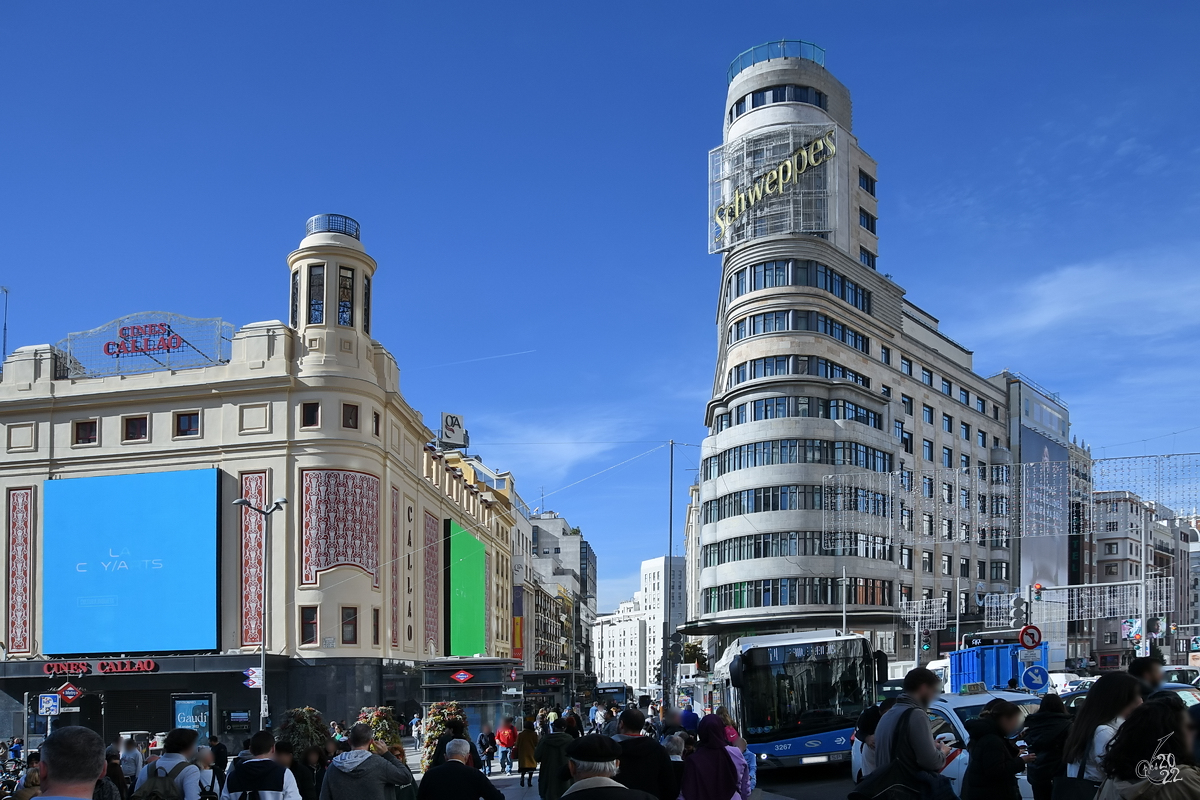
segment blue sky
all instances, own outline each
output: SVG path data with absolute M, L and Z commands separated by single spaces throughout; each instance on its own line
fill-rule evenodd
M 804 38 L 827 49 L 827 66 L 853 92 L 855 134 L 879 163 L 881 271 L 890 273 L 950 336 L 976 350 L 976 371 L 1021 370 L 1069 401 L 1074 430 L 1105 456 L 1200 450 L 1195 393 L 1198 273 L 1198 7 L 1192 5 L 903 3 L 381 3 L 129 3 L 6 3 L 0 6 L 0 217 L 6 237 L 0 282 L 11 287 L 10 347 L 56 340 L 136 310 L 165 310 L 244 323 L 286 315 L 286 255 L 299 242 L 307 216 L 332 210 L 360 220 L 365 246 L 378 260 L 375 335 L 398 356 L 405 397 L 433 422 L 441 409 L 464 415 L 476 451 L 497 468 L 515 470 L 521 494 L 565 515 L 594 542 L 600 559 L 601 607 L 610 607 L 634 589 L 638 562 L 666 550 L 666 449 L 562 489 L 672 438 L 698 444 L 712 377 L 719 260 L 705 251 L 706 153 L 720 141 L 726 66 L 742 49 L 777 38 Z M 677 450 L 676 547 L 698 449 Z

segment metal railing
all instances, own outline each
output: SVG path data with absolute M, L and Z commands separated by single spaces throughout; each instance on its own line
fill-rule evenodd
M 322 232 L 330 232 L 348 235 L 356 239 L 360 239 L 360 227 L 357 221 L 347 216 L 336 214 L 321 214 L 311 217 L 306 224 L 306 235 Z
M 811 61 L 821 66 L 825 64 L 825 51 L 815 44 L 798 40 L 780 40 L 759 45 L 749 49 L 740 54 L 730 64 L 727 75 L 729 84 L 742 71 L 756 63 L 779 58 L 797 58 Z

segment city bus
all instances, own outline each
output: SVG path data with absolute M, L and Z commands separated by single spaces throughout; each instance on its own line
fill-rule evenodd
M 883 652 L 872 652 L 869 640 L 859 635 L 843 635 L 833 629 L 785 634 L 743 637 L 732 642 L 715 666 L 714 679 L 724 701 L 761 769 L 844 761 L 850 760 L 852 734 L 860 714 L 876 701 L 876 689 L 887 677 L 887 660 Z
M 595 692 L 597 700 L 601 702 L 606 709 L 614 705 L 624 710 L 628 704 L 636 700 L 633 688 L 627 684 L 619 682 L 597 683 Z

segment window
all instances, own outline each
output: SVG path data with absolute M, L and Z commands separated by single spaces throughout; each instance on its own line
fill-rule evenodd
M 859 174 L 859 187 L 871 195 L 876 196 L 876 180 L 864 171 L 860 169 Z
M 969 401 L 970 397 L 968 390 L 960 388 L 959 395 L 959 401 L 965 405 L 969 405 Z
M 1119 575 L 1119 564 L 1115 563 L 1109 563 L 1104 565 L 1105 567 L 1105 575 L 1115 576 Z
M 946 468 L 953 468 L 953 450 L 948 447 L 943 447 L 942 454 L 942 465 Z
M 942 554 L 940 559 L 941 565 L 941 574 L 946 576 L 951 575 L 951 555 Z
M 766 104 L 766 91 L 758 91 L 751 94 L 752 102 L 752 108 L 757 108 Z
M 1119 548 L 1119 544 L 1114 542 L 1110 543 L 1105 543 L 1105 549 L 1104 551 L 1106 555 L 1117 555 Z
M 983 398 L 976 397 L 976 410 L 982 414 L 986 412 L 986 404 Z
M 1009 578 L 1009 566 L 1008 562 L 1002 561 L 996 561 L 991 563 L 991 580 L 996 581 L 1007 581 Z
M 904 430 L 904 422 L 897 420 L 894 423 L 894 434 L 896 438 L 903 439 L 905 431 Z
M 963 578 L 970 578 L 970 559 L 964 558 L 960 558 L 960 564 L 959 575 Z
M 868 250 L 864 247 L 860 246 L 860 262 L 869 268 L 876 269 L 876 262 L 877 258 L 876 254 Z
M 941 384 L 941 392 L 948 396 L 952 395 L 952 382 L 946 379 L 942 379 Z
M 922 588 L 922 599 L 928 600 L 933 598 L 933 592 L 932 588 Z
M 290 323 L 293 328 L 298 327 L 299 299 L 300 275 L 299 270 L 294 270 L 291 274 L 290 309 Z
M 324 288 L 324 264 L 311 264 L 309 268 L 308 295 L 308 324 L 323 324 Z
M 1103 640 L 1104 644 L 1118 644 L 1118 633 L 1114 631 L 1111 632 L 1104 632 L 1103 636 Z
M 976 563 L 976 578 L 979 580 L 985 580 L 987 576 L 987 562 L 983 560 L 978 560 Z
M 902 407 L 905 414 L 909 416 L 913 416 L 914 406 L 914 399 L 906 395 L 901 395 Z
M 342 405 L 342 427 L 349 429 L 358 429 L 359 425 L 359 406 L 355 404 L 349 404 L 347 403 Z
M 1105 525 L 1105 530 L 1110 532 L 1119 530 L 1119 521 L 1108 521 Z
M 886 398 L 890 398 L 892 395 L 892 388 L 886 385 L 881 385 L 881 391 L 882 395 Z
M 901 547 L 900 552 L 900 567 L 907 570 L 912 570 L 913 566 L 913 549 L 909 547 Z
M 923 405 L 923 419 L 926 424 L 933 424 L 934 418 L 934 409 L 927 405 Z
M 363 333 L 370 334 L 371 291 L 371 280 L 369 276 L 363 275 Z
M 960 423 L 960 435 L 963 440 L 970 441 L 971 439 L 971 429 L 970 425 L 965 423 Z
M 372 608 L 372 643 L 375 647 L 380 645 L 381 634 L 380 609 L 378 608 Z
M 316 402 L 308 402 L 301 405 L 301 427 L 310 428 L 320 426 L 320 404 Z
M 959 469 L 965 474 L 969 474 L 970 470 L 970 456 L 966 453 L 962 453 L 959 458 Z
M 337 313 L 339 326 L 353 327 L 354 269 L 344 266 L 339 268 L 338 293 Z
M 735 424 L 744 424 L 747 420 L 747 404 L 740 404 L 734 408 L 734 418 Z
M 76 445 L 93 444 L 97 442 L 97 420 L 87 420 L 85 421 L 79 421 L 74 424 L 74 442 Z
M 318 610 L 316 606 L 305 606 L 300 608 L 301 618 L 300 624 L 301 642 L 302 645 L 313 645 L 318 643 Z
M 866 210 L 860 207 L 859 221 L 861 227 L 874 234 L 877 233 L 877 218 Z
M 123 441 L 137 441 L 146 440 L 148 436 L 148 419 L 146 416 L 126 417 L 123 422 Z
M 880 352 L 880 361 L 884 364 L 891 365 L 892 361 L 890 348 L 881 345 Z
M 911 360 L 902 356 L 900 360 L 900 368 L 902 373 L 911 377 L 913 374 L 913 364 Z
M 930 499 L 934 497 L 934 482 L 931 476 L 925 475 L 922 479 L 922 496 Z
M 932 371 L 926 368 L 922 368 L 921 372 L 922 380 L 924 384 L 929 386 L 933 386 L 933 375 Z
M 175 415 L 175 430 L 174 435 L 177 437 L 184 437 L 199 436 L 200 433 L 199 428 L 200 416 L 198 412 L 180 412 Z
M 923 456 L 926 461 L 933 461 L 933 441 L 926 439 L 923 442 Z
M 377 412 L 372 412 L 372 431 L 374 436 L 378 437 L 380 436 L 381 420 L 381 415 Z
M 922 571 L 926 573 L 933 573 L 933 553 L 930 551 L 922 551 Z
M 981 448 L 987 448 L 987 435 L 986 431 L 980 430 L 976 433 L 977 445 Z
M 358 644 L 358 611 L 357 607 L 341 607 L 341 644 L 354 645 Z
M 942 419 L 942 427 L 943 431 L 948 432 L 953 432 L 953 417 L 947 414 L 943 414 Z

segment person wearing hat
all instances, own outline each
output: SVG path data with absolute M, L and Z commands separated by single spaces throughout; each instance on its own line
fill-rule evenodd
M 573 800 L 657 800 L 654 796 L 645 792 L 628 788 L 614 779 L 619 769 L 619 759 L 621 755 L 621 746 L 609 737 L 597 733 L 578 738 L 567 747 L 568 767 L 573 783 L 561 796 Z

